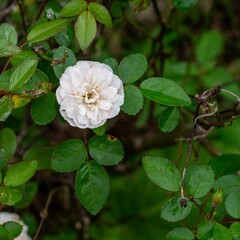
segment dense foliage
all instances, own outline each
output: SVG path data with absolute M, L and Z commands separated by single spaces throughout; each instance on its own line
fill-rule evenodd
M 238 1 L 230 0 L 99 0 L 3 0 L 0 4 L 0 69 L 0 204 L 2 210 L 20 214 L 28 228 L 29 235 L 34 239 L 52 240 L 56 239 L 71 240 L 81 239 L 106 240 L 144 240 L 148 239 L 189 240 L 197 239 L 240 240 L 240 166 L 239 135 L 240 97 L 239 93 L 240 67 L 240 26 Z M 22 232 L 22 225 L 12 220 L 0 225 L 0 239 L 12 240 Z M 79 96 L 78 87 L 83 93 Z

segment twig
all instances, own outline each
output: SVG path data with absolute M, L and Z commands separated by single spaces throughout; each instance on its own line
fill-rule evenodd
M 157 55 L 159 56 L 160 62 L 159 75 L 162 75 L 163 69 L 165 58 L 164 48 L 163 41 L 163 37 L 166 29 L 165 24 L 162 19 L 161 13 L 158 7 L 157 2 L 158 1 L 154 0 L 151 2 L 153 3 L 153 7 L 159 23 L 161 27 L 161 29 L 159 35 L 159 44 L 160 46 L 159 53 L 155 55 Z
M 49 194 L 44 208 L 41 214 L 41 220 L 35 235 L 33 239 L 33 240 L 37 240 L 37 238 L 39 234 L 44 222 L 47 217 L 48 213 L 48 209 L 50 204 L 52 200 L 53 195 L 57 192 L 63 189 L 65 187 L 63 186 L 56 188 L 52 190 Z
M 240 219 L 236 219 L 232 220 L 221 222 L 221 224 L 225 225 L 237 222 L 240 222 Z
M 207 197 L 200 207 L 198 204 L 197 208 L 198 207 L 200 211 L 197 217 L 196 222 L 194 229 L 197 230 L 201 215 L 203 212 L 202 208 L 203 210 L 203 208 L 207 203 L 209 199 L 212 195 L 212 191 L 211 190 L 210 195 L 209 193 Z M 208 220 L 210 218 L 208 217 L 207 217 Z M 206 216 L 204 217 L 206 218 Z
M 8 67 L 10 63 L 9 57 L 6 63 L 5 62 L 4 68 L 3 68 L 1 73 L 5 72 Z
M 207 220 L 209 220 L 209 218 L 205 212 L 203 211 L 202 206 L 201 206 L 192 198 L 189 199 L 195 204 L 193 205 L 197 206 L 206 219 Z
M 27 28 L 24 16 L 23 8 L 22 4 L 22 0 L 17 0 L 20 11 L 22 22 L 23 28 L 26 35 L 27 35 Z
M 203 139 L 199 138 L 200 143 L 207 149 L 209 153 L 210 153 L 214 156 L 218 156 L 222 155 L 222 152 L 214 146 L 213 147 L 213 143 L 212 145 L 211 142 L 206 139 L 202 138 Z
M 217 206 L 218 205 L 213 204 L 212 207 L 211 211 L 209 215 L 208 220 L 211 220 L 213 218 L 215 210 Z
M 240 102 L 240 97 L 234 93 L 226 89 L 221 88 L 221 91 L 225 92 L 237 98 L 237 101 Z
M 5 62 L 4 68 L 3 68 L 1 73 L 5 72 L 7 69 L 10 63 L 9 57 L 6 63 Z M 27 46 L 28 41 L 25 41 L 20 47 L 22 49 L 26 44 Z
M 202 114 L 197 116 L 195 119 L 195 125 L 197 125 L 197 123 L 200 118 L 204 118 L 214 116 L 212 115 L 216 114 L 218 109 L 216 107 L 213 112 L 209 113 Z
M 4 10 L 0 11 L 0 22 L 2 22 L 2 19 L 11 12 L 12 8 L 15 6 L 16 2 L 16 0 L 12 0 L 12 1 L 8 3 L 8 5 Z
M 181 184 L 181 199 L 180 204 L 181 202 L 181 207 L 184 207 L 182 208 L 186 207 L 186 201 L 184 195 L 184 183 L 186 172 L 186 171 L 190 157 L 192 152 L 193 146 L 193 140 L 192 138 L 189 142 L 189 147 L 186 158 L 185 164 L 183 170 Z
M 47 5 L 48 0 L 43 0 L 38 12 L 34 20 L 35 23 L 40 17 L 45 8 L 46 3 Z

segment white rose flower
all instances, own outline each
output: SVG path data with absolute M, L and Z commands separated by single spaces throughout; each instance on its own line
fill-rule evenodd
M 108 65 L 92 61 L 78 61 L 76 65 L 68 67 L 62 75 L 60 79 L 60 85 L 57 90 L 56 93 L 57 100 L 60 105 L 60 112 L 64 119 L 72 126 L 82 128 L 96 128 L 104 124 L 106 120 L 114 117 L 120 112 L 120 107 L 124 101 L 123 83 L 118 76 L 114 75 L 112 70 Z
M 28 232 L 27 234 L 28 228 L 20 218 L 20 216 L 18 214 L 6 212 L 2 211 L 4 212 L 0 212 L 0 224 L 4 224 L 5 222 L 12 221 L 16 222 L 22 225 L 23 227 L 21 234 L 15 238 L 13 239 L 16 240 L 31 240 L 31 239 L 28 234 Z

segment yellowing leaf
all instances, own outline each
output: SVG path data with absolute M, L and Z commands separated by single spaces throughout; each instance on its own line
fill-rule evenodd
M 19 108 L 25 105 L 31 101 L 30 99 L 24 98 L 21 97 L 17 95 L 14 95 L 10 98 L 12 98 L 13 104 L 13 108 L 16 109 L 14 108 Z

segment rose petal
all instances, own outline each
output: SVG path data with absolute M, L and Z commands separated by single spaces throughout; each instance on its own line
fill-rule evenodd
M 99 109 L 96 107 L 92 109 L 88 109 L 87 114 L 87 115 L 91 120 L 96 121 L 98 116 Z
M 99 101 L 98 107 L 103 110 L 109 110 L 111 108 L 112 104 L 111 102 L 104 100 L 100 100 L 102 101 Z
M 107 119 L 114 117 L 119 113 L 120 107 L 123 103 L 124 99 L 124 94 L 122 81 L 120 80 L 118 76 L 114 75 L 112 70 L 108 65 L 92 61 L 78 61 L 76 65 L 67 68 L 60 78 L 60 85 L 56 91 L 56 96 L 57 100 L 60 105 L 60 112 L 64 118 L 68 121 L 71 126 L 75 126 L 81 128 L 95 128 L 104 124 Z

